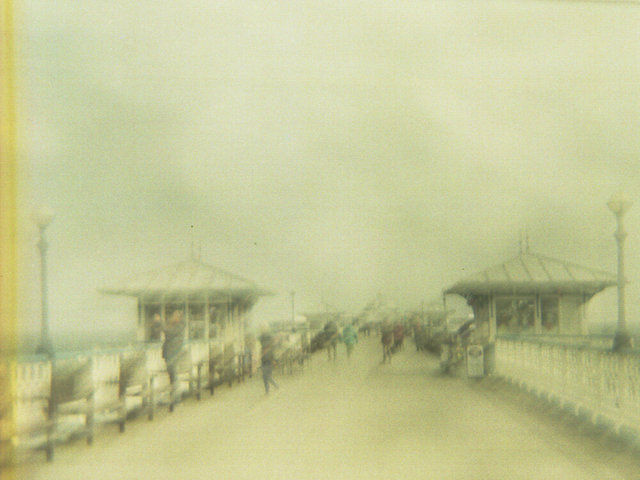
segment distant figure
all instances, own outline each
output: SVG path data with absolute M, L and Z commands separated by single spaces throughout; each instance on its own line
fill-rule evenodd
M 413 326 L 413 332 L 414 340 L 416 347 L 416 351 L 426 350 L 427 340 L 427 335 L 424 326 L 417 322 Z
M 261 350 L 261 361 L 262 375 L 266 394 L 269 394 L 270 385 L 272 385 L 276 388 L 280 388 L 273 378 L 273 368 L 275 361 L 274 353 L 275 343 L 273 336 L 266 332 L 265 332 L 260 336 Z
M 363 333 L 364 336 L 370 336 L 371 327 L 371 323 L 370 322 L 366 322 L 361 326 L 360 327 L 358 331 Z
M 309 347 L 310 353 L 314 353 L 325 348 L 325 330 L 321 330 L 312 337 L 310 343 Z
M 358 337 L 355 328 L 350 324 L 344 327 L 342 334 L 342 340 L 345 344 L 346 348 L 347 356 L 349 359 L 355 346 L 358 340 Z
M 149 338 L 148 336 L 149 341 L 158 341 L 162 340 L 163 325 L 161 316 L 159 313 L 155 313 L 149 327 Z
M 404 333 L 404 327 L 402 323 L 397 323 L 393 330 L 393 352 L 398 351 L 403 349 Z
M 173 407 L 175 402 L 175 394 L 177 386 L 177 382 L 178 364 L 183 351 L 184 339 L 184 334 L 186 325 L 183 319 L 183 314 L 181 310 L 175 310 L 171 316 L 168 325 L 164 330 L 165 338 L 162 348 L 162 355 L 165 360 L 169 377 L 171 389 L 170 396 L 170 411 L 173 411 Z
M 335 361 L 337 360 L 337 344 L 340 336 L 338 330 L 336 323 L 332 321 L 330 321 L 325 324 L 324 330 L 325 334 L 325 346 L 327 349 L 328 355 L 328 359 Z
M 392 346 L 393 346 L 394 336 L 393 328 L 391 324 L 385 321 L 380 327 L 381 333 L 381 341 L 383 348 L 383 363 L 391 362 Z

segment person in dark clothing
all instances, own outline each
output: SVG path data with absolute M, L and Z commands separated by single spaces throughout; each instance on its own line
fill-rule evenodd
M 381 327 L 381 341 L 383 348 L 383 363 L 391 362 L 391 356 L 392 352 L 391 350 L 393 345 L 394 337 L 393 326 L 389 322 L 385 321 Z
M 265 332 L 260 337 L 261 348 L 262 352 L 261 357 L 261 361 L 262 375 L 265 388 L 265 393 L 268 394 L 269 392 L 270 385 L 272 385 L 276 388 L 280 388 L 273 378 L 273 368 L 275 361 L 274 351 L 275 343 L 274 338 L 269 334 Z
M 327 349 L 328 355 L 328 359 L 335 361 L 337 358 L 337 345 L 340 338 L 340 334 L 337 325 L 334 321 L 330 321 L 325 324 L 324 330 L 325 334 L 325 345 Z
M 149 326 L 149 341 L 158 341 L 162 340 L 163 325 L 161 316 L 159 313 L 155 313 L 151 322 Z
M 413 327 L 413 332 L 414 340 L 416 348 L 416 351 L 421 351 L 426 349 L 427 345 L 427 334 L 425 330 L 424 325 L 416 322 Z
M 168 324 L 164 331 L 165 335 L 165 339 L 162 348 L 162 355 L 165 360 L 169 377 L 171 389 L 170 396 L 170 410 L 173 410 L 176 389 L 178 364 L 183 351 L 184 341 L 184 334 L 186 325 L 183 319 L 183 315 L 181 310 L 175 310 L 171 316 Z
M 401 323 L 397 323 L 393 329 L 393 346 L 392 348 L 393 352 L 398 351 L 403 349 L 404 331 L 404 327 Z

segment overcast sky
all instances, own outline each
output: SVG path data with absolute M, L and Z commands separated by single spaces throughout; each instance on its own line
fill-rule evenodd
M 337 309 L 359 310 L 377 294 L 404 309 L 438 298 L 442 290 L 460 278 L 517 256 L 519 233 L 526 229 L 533 252 L 616 272 L 615 220 L 605 203 L 620 188 L 636 203 L 626 216 L 629 320 L 640 323 L 640 5 L 551 1 L 341 1 L 295 2 L 186 0 L 178 2 L 20 1 L 17 22 L 20 132 L 22 301 L 20 325 L 37 326 L 39 317 L 37 235 L 29 213 L 44 202 L 57 212 L 48 230 L 51 327 L 83 329 L 132 326 L 130 301 L 101 296 L 96 289 L 126 277 L 189 258 L 192 239 L 201 246 L 202 260 L 251 279 L 279 293 L 256 309 L 258 319 L 288 318 L 292 289 L 299 311 L 319 310 L 323 300 Z M 609 289 L 591 320 L 615 319 L 615 289 Z

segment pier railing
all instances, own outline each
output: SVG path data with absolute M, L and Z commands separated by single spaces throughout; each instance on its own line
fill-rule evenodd
M 497 338 L 495 355 L 496 373 L 545 399 L 554 403 L 591 422 L 612 428 L 619 433 L 626 431 L 636 435 L 640 432 L 640 350 L 612 353 L 610 347 L 610 336 L 608 342 L 603 338 L 575 337 L 569 342 L 561 343 L 556 339 L 513 337 Z
M 171 412 L 176 397 L 192 396 L 200 400 L 202 391 L 208 388 L 212 396 L 216 385 L 244 381 L 246 376 L 252 376 L 259 366 L 260 354 L 259 342 L 244 347 L 237 341 L 213 340 L 193 340 L 186 343 L 178 367 L 178 380 L 171 386 L 162 353 L 162 342 L 139 343 L 118 348 L 99 349 L 57 353 L 53 359 L 40 355 L 22 356 L 16 359 L 0 359 L 0 373 L 9 372 L 14 389 L 11 393 L 9 414 L 0 408 L 0 452 L 6 445 L 13 445 L 12 450 L 44 450 L 49 460 L 53 458 L 55 445 L 73 437 L 84 436 L 90 444 L 98 426 L 118 425 L 121 432 L 125 430 L 126 421 L 133 414 L 146 414 L 151 421 L 159 407 L 167 406 Z M 282 368 L 292 371 L 294 365 L 302 365 L 309 334 L 301 333 L 285 335 L 280 344 Z M 13 417 L 13 429 L 1 428 L 8 415 Z M 0 462 L 10 460 L 0 456 Z
M 126 421 L 132 412 L 146 411 L 152 420 L 157 407 L 171 403 L 169 379 L 162 353 L 161 342 L 131 345 L 117 348 L 58 353 L 53 360 L 41 355 L 24 356 L 11 360 L 3 360 L 3 370 L 12 375 L 15 388 L 11 396 L 14 426 L 11 430 L 11 438 L 0 438 L 0 447 L 8 441 L 17 449 L 44 449 L 49 459 L 53 458 L 54 445 L 71 437 L 85 436 L 88 443 L 92 442 L 96 426 L 111 423 L 119 425 L 120 431 L 124 431 Z M 184 354 L 178 367 L 179 377 L 174 388 L 180 396 L 192 394 L 200 399 L 202 389 L 208 388 L 212 395 L 217 384 L 242 380 L 256 371 L 258 355 L 241 349 L 238 345 L 213 341 L 190 341 L 185 345 Z

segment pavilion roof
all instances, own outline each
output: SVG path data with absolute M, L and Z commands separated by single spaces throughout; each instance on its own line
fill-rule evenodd
M 256 283 L 218 268 L 204 263 L 199 260 L 192 259 L 133 276 L 123 281 L 121 285 L 102 288 L 101 292 L 109 294 L 139 296 L 209 294 L 217 295 L 258 296 L 272 295 L 274 293 L 259 287 Z
M 583 293 L 589 295 L 593 295 L 607 287 L 617 285 L 617 276 L 611 273 L 590 268 L 532 253 L 525 252 L 505 262 L 460 280 L 443 292 L 447 294 L 468 295 L 494 293 L 516 293 L 521 294 L 541 292 L 566 293 Z

